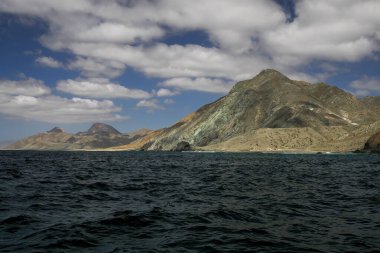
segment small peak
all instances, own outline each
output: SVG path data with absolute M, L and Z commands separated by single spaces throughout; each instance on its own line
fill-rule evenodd
M 274 69 L 266 69 L 262 70 L 259 74 L 266 73 L 280 73 L 280 72 Z
M 46 132 L 51 133 L 63 133 L 64 131 L 62 128 L 58 127 L 54 127 L 54 128 Z
M 254 78 L 259 77 L 263 77 L 261 76 L 270 77 L 276 77 L 274 76 L 280 77 L 284 77 L 288 79 L 285 75 L 278 71 L 274 69 L 265 69 L 263 70 Z
M 102 123 L 95 123 L 84 133 L 89 134 L 121 134 L 120 132 L 113 127 L 109 125 Z
M 273 69 L 266 69 L 261 71 L 258 75 L 249 80 L 239 82 L 231 89 L 230 93 L 243 90 L 262 87 L 263 84 L 270 83 L 275 83 L 276 85 L 280 85 L 283 83 L 287 83 L 291 81 L 290 79 L 278 71 Z

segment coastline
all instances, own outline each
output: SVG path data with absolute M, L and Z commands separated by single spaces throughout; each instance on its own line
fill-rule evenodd
M 160 153 L 245 153 L 268 154 L 309 154 L 326 155 L 349 154 L 366 154 L 370 152 L 356 152 L 355 150 L 351 151 L 334 151 L 318 150 L 320 151 L 312 150 L 288 150 L 284 149 L 278 150 L 201 150 L 179 151 L 157 150 L 134 150 L 128 149 L 130 150 L 114 149 L 72 149 L 68 150 L 62 149 L 63 150 L 57 149 L 0 149 L 0 151 L 12 151 L 19 152 L 23 151 L 42 152 L 137 152 Z

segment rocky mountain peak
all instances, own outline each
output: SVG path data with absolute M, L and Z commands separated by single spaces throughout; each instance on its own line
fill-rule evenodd
M 84 133 L 89 134 L 121 134 L 120 132 L 113 127 L 109 125 L 102 123 L 95 123 Z
M 288 78 L 280 72 L 274 69 L 265 69 L 261 71 L 256 77 L 263 77 L 261 76 L 269 77 L 273 77 L 278 76 Z
M 63 133 L 64 131 L 62 128 L 58 127 L 54 127 L 54 128 L 46 132 L 51 133 Z
M 231 93 L 238 91 L 243 91 L 253 89 L 270 88 L 274 88 L 274 86 L 277 88 L 281 85 L 294 82 L 280 72 L 276 70 L 272 69 L 266 69 L 262 71 L 257 75 L 249 80 L 239 82 L 236 84 L 234 86 L 230 92 Z

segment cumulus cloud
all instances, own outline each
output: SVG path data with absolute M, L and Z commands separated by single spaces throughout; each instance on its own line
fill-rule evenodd
M 196 79 L 188 78 L 173 78 L 160 83 L 160 85 L 167 87 L 174 87 L 181 90 L 191 90 L 207 92 L 216 93 L 226 93 L 231 89 L 233 85 L 230 81 L 226 81 L 221 79 L 201 78 L 194 78 Z
M 148 112 L 153 112 L 157 110 L 161 110 L 165 108 L 164 107 L 160 105 L 159 101 L 156 99 L 152 99 L 150 100 L 143 100 L 139 101 L 136 105 L 136 107 L 140 108 L 144 108 L 148 110 Z
M 78 60 L 70 64 L 71 69 L 79 69 L 83 75 L 93 77 L 97 73 L 113 73 L 104 69 L 114 62 L 118 62 L 134 68 L 150 76 L 167 78 L 178 77 L 221 77 L 236 80 L 244 78 L 264 67 L 272 67 L 269 60 L 257 49 L 258 45 L 254 42 L 257 35 L 266 30 L 274 28 L 286 19 L 280 7 L 273 2 L 261 0 L 257 1 L 243 0 L 232 1 L 226 0 L 212 0 L 195 2 L 166 0 L 160 1 L 133 1 L 124 6 L 120 1 L 98 1 L 82 0 L 64 3 L 57 1 L 31 0 L 27 3 L 23 0 L 12 1 L 7 0 L 0 2 L 0 9 L 12 13 L 36 16 L 47 21 L 51 31 L 40 38 L 41 42 L 47 47 L 53 50 L 67 50 L 78 56 Z M 208 48 L 197 45 L 168 45 L 156 42 L 155 39 L 163 37 L 167 31 L 162 29 L 163 26 L 173 30 L 205 30 L 216 46 Z M 123 65 L 116 68 L 116 73 L 107 77 L 115 77 L 123 71 Z M 218 12 L 214 19 L 209 18 L 210 13 Z M 83 62 L 90 58 L 92 62 Z
M 48 94 L 51 92 L 49 88 L 45 85 L 43 81 L 31 78 L 26 78 L 28 79 L 14 81 L 16 80 L 1 80 L 0 78 L 0 94 L 11 95 L 21 95 L 36 96 L 40 96 Z
M 380 7 L 380 2 L 376 0 L 356 1 L 351 0 L 347 1 L 330 1 L 326 0 L 310 1 L 296 1 L 296 10 L 297 16 L 292 23 L 285 23 L 270 32 L 264 33 L 262 38 L 267 51 L 271 51 L 275 61 L 282 64 L 291 64 L 295 66 L 314 60 L 349 61 L 356 61 L 370 55 L 374 52 L 379 50 L 378 42 L 375 38 L 380 22 L 380 16 L 377 14 Z
M 101 77 L 114 78 L 121 75 L 124 71 L 126 67 L 123 63 L 111 60 L 104 60 L 93 58 L 78 57 L 72 61 L 68 64 L 68 68 L 72 70 L 76 70 L 80 71 L 83 76 L 88 77 Z
M 32 15 L 41 17 L 49 21 L 51 25 L 51 36 L 58 37 L 64 41 L 111 42 L 134 42 L 138 40 L 151 40 L 155 38 L 164 36 L 165 32 L 160 26 L 164 25 L 178 29 L 193 30 L 206 30 L 221 47 L 234 50 L 239 49 L 250 49 L 254 47 L 252 37 L 258 33 L 275 27 L 286 20 L 286 16 L 278 5 L 272 1 L 262 0 L 253 1 L 249 0 L 207 0 L 185 1 L 167 0 L 153 1 L 149 0 L 129 1 L 125 5 L 120 1 L 112 1 L 70 0 L 63 3 L 56 0 L 4 0 L 0 5 L 2 10 L 14 13 Z M 219 13 L 210 20 L 210 13 Z
M 181 78 L 182 90 L 194 90 L 210 92 L 219 86 L 223 87 L 229 85 L 212 84 L 213 88 L 200 86 L 201 80 L 209 80 L 213 83 L 223 80 L 235 81 L 245 79 L 265 68 L 275 68 L 287 74 L 306 76 L 301 70 L 304 65 L 313 61 L 334 63 L 359 61 L 366 57 L 370 57 L 379 52 L 380 32 L 380 16 L 378 12 L 380 5 L 379 0 L 365 0 L 361 1 L 349 0 L 325 0 L 311 1 L 303 0 L 295 1 L 296 17 L 289 23 L 287 15 L 275 1 L 261 0 L 206 0 L 184 1 L 173 0 L 105 1 L 81 0 L 1 0 L 0 11 L 32 17 L 37 17 L 47 22 L 50 31 L 40 38 L 41 43 L 49 49 L 73 53 L 77 58 L 68 64 L 70 69 L 81 71 L 81 76 L 114 78 L 122 74 L 126 68 L 130 67 L 149 76 L 164 78 L 171 85 L 173 78 Z M 189 43 L 181 45 L 165 44 L 165 36 L 171 31 L 202 31 L 207 35 L 212 44 L 208 47 Z M 309 77 L 309 81 L 327 78 L 331 72 Z M 210 19 L 210 14 L 217 13 Z M 218 88 L 220 93 L 225 88 Z
M 120 45 L 105 43 L 74 43 L 69 46 L 75 54 L 89 56 L 93 58 L 97 58 L 103 61 L 114 60 L 118 61 L 133 67 L 149 76 L 166 78 L 175 77 L 217 77 L 230 78 L 236 80 L 248 77 L 261 70 L 261 66 L 271 66 L 271 63 L 259 55 L 253 56 L 236 56 L 229 54 L 218 48 L 207 48 L 197 45 L 167 45 L 162 43 L 158 43 L 150 47 L 136 47 L 128 45 Z
M 178 92 L 177 91 L 173 91 L 168 89 L 162 88 L 160 88 L 156 93 L 156 94 L 158 97 L 173 96 L 178 95 Z
M 108 121 L 123 120 L 127 118 L 116 113 L 121 112 L 121 108 L 114 105 L 112 101 L 106 100 L 102 100 L 102 101 L 78 98 L 69 99 L 51 95 L 40 97 L 36 97 L 24 95 L 11 96 L 0 94 L 0 113 L 11 116 L 28 120 L 34 120 L 52 123 L 76 123 L 100 121 Z
M 149 93 L 139 89 L 130 89 L 125 87 L 118 84 L 107 82 L 108 80 L 104 79 L 82 80 L 75 80 L 69 79 L 67 80 L 62 80 L 57 83 L 57 90 L 61 91 L 75 95 L 93 98 L 129 98 L 140 99 L 152 97 Z
M 380 95 L 380 80 L 368 77 L 369 76 L 365 76 L 360 79 L 352 82 L 351 82 L 349 86 L 353 89 L 353 93 L 357 95 L 358 96 L 367 96 L 372 95 L 370 96 Z
M 43 57 L 39 57 L 36 59 L 36 63 L 38 63 L 38 64 L 52 68 L 58 68 L 63 67 L 63 64 L 60 62 L 56 60 L 51 57 L 41 56 Z
M 31 78 L 26 79 L 17 81 L 9 80 L 0 80 L 0 113 L 6 115 L 17 118 L 55 123 L 71 123 L 90 122 L 102 120 L 103 121 L 125 120 L 127 118 L 118 114 L 122 109 L 114 105 L 112 101 L 106 100 L 95 100 L 79 98 L 64 98 L 57 96 L 51 95 L 51 91 L 42 81 Z
M 140 40 L 144 41 L 146 40 L 150 40 L 156 37 L 160 37 L 164 35 L 164 32 L 161 28 L 152 26 L 143 27 L 127 26 L 123 24 L 117 23 L 105 22 L 98 25 L 93 26 L 89 29 L 77 34 L 77 39 L 80 41 L 103 42 L 129 43 L 137 41 L 135 40 Z
M 214 42 L 223 49 L 235 53 L 243 53 L 255 49 L 256 45 L 253 39 L 264 31 L 273 29 L 282 23 L 286 21 L 286 16 L 282 11 L 280 7 L 272 1 L 262 0 L 253 1 L 249 0 L 238 0 L 232 1 L 228 0 L 186 1 L 167 0 L 165 1 L 158 1 L 158 5 L 153 7 L 158 11 L 158 15 L 151 15 L 156 17 L 156 22 L 161 22 L 180 29 L 196 29 L 205 30 Z M 210 13 L 218 13 L 211 18 Z

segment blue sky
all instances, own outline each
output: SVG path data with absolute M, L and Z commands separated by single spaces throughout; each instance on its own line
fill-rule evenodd
M 67 132 L 85 131 L 93 122 L 106 122 L 125 132 L 144 127 L 154 129 L 169 126 L 201 106 L 223 96 L 237 81 L 251 78 L 263 69 L 274 68 L 294 79 L 333 84 L 358 96 L 380 95 L 380 66 L 379 62 L 380 38 L 380 2 L 376 0 L 359 1 L 343 0 L 288 1 L 284 0 L 204 0 L 200 1 L 158 0 L 112 0 L 106 1 L 84 0 L 1 0 L 0 8 L 0 140 L 14 140 L 61 125 Z

